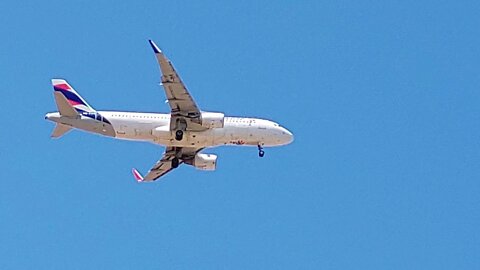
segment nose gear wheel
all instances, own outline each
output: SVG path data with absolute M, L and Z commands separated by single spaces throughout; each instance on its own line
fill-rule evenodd
M 262 146 L 260 145 L 258 145 L 258 149 L 259 153 L 258 151 L 259 157 L 264 157 L 265 153 Z

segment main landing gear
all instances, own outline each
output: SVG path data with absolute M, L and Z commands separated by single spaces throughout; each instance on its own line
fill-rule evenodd
M 175 138 L 177 141 L 181 141 L 183 138 L 183 134 L 185 133 L 181 130 L 177 130 L 175 133 Z
M 184 133 L 187 128 L 187 124 L 185 119 L 177 117 L 175 121 L 175 127 L 176 131 L 175 134 L 175 138 L 177 141 L 181 141 L 183 139 Z
M 179 162 L 180 162 L 178 158 L 176 157 L 172 159 L 171 164 L 172 168 L 177 168 L 179 166 Z
M 260 145 L 258 145 L 259 157 L 263 157 L 265 153 L 262 146 Z

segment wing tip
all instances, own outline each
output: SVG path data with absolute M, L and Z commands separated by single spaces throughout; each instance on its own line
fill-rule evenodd
M 143 182 L 144 179 L 142 175 L 134 168 L 132 169 L 132 173 L 134 177 L 137 182 Z
M 156 54 L 161 53 L 163 52 L 159 49 L 159 48 L 154 42 L 154 41 L 150 39 L 148 40 L 152 48 Z

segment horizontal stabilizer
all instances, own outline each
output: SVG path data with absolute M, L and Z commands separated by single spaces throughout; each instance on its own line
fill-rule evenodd
M 54 130 L 51 135 L 52 138 L 59 138 L 68 132 L 72 129 L 71 127 L 63 124 L 57 123 L 54 129 Z
M 74 108 L 67 100 L 64 95 L 63 95 L 59 92 L 54 92 L 55 101 L 57 105 L 58 110 L 61 116 L 73 117 L 78 115 L 77 111 Z

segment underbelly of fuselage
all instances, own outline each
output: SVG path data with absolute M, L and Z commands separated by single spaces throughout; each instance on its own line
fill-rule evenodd
M 237 128 L 233 129 L 223 128 L 216 128 L 203 131 L 185 131 L 182 140 L 176 140 L 174 132 L 167 129 L 163 131 L 156 131 L 153 129 L 131 129 L 125 128 L 122 130 L 116 130 L 116 137 L 120 139 L 140 141 L 146 141 L 157 144 L 169 146 L 182 147 L 211 147 L 225 145 L 251 145 L 255 146 L 265 141 L 263 137 L 255 134 L 250 130 Z

